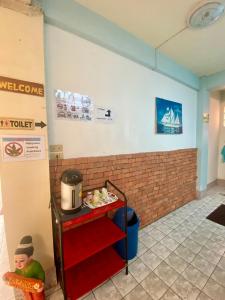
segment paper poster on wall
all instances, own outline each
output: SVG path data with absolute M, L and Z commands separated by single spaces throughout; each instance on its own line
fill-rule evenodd
M 183 133 L 182 118 L 182 104 L 168 100 L 163 99 L 159 98 L 156 98 L 156 133 L 167 134 L 179 134 Z
M 68 91 L 64 91 L 57 89 L 56 91 L 55 89 L 56 109 L 56 115 L 57 119 L 72 120 L 78 120 L 91 121 L 93 117 L 93 102 L 89 96 L 85 95 L 81 95 L 81 94 Z
M 2 160 L 6 162 L 13 161 L 39 160 L 44 159 L 45 155 L 44 136 L 29 136 L 31 135 L 23 136 L 14 136 L 8 135 L 10 136 L 2 136 L 1 150 L 2 154 Z
M 109 122 L 113 121 L 114 117 L 114 115 L 111 108 L 100 107 L 96 107 L 95 110 L 95 119 L 99 121 L 108 122 Z

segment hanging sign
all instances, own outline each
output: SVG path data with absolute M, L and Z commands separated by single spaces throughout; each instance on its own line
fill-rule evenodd
M 7 161 L 15 161 L 36 160 L 40 160 L 45 158 L 44 141 L 44 136 L 3 136 L 2 139 L 2 160 L 6 162 Z
M 95 119 L 101 121 L 107 121 L 105 122 L 112 121 L 113 119 L 113 113 L 111 109 L 110 108 L 100 107 L 96 107 L 95 112 Z
M 14 118 L 0 117 L 0 129 L 11 129 L 28 130 L 32 130 L 35 128 L 35 124 L 33 119 L 30 119 Z
M 23 130 L 34 130 L 36 126 L 37 127 L 41 127 L 42 128 L 46 126 L 46 125 L 43 121 L 39 122 L 35 122 L 34 119 L 30 119 L 14 118 L 0 117 L 0 129 L 6 130 L 10 129 Z
M 11 92 L 26 94 L 35 96 L 44 97 L 44 85 L 42 84 L 26 81 L 19 80 L 6 77 L 0 76 L 0 90 Z

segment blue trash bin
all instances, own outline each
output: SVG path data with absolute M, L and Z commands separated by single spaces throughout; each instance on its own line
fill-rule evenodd
M 128 248 L 128 253 L 127 251 L 128 256 L 128 260 L 130 260 L 134 258 L 137 254 L 138 244 L 138 232 L 140 221 L 135 212 L 132 208 L 128 207 L 127 208 L 127 228 Z M 125 215 L 125 207 L 118 209 L 114 216 L 113 220 L 116 225 L 121 228 L 121 230 L 125 231 L 124 215 Z M 122 240 L 116 243 L 115 247 L 120 256 L 124 259 L 125 259 L 125 239 Z

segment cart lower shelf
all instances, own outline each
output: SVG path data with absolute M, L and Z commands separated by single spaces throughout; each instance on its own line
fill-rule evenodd
M 64 255 L 64 269 L 66 270 L 78 264 L 106 248 L 112 245 L 125 237 L 125 233 L 108 218 L 107 217 L 103 217 L 88 223 L 87 223 L 74 229 L 72 229 L 64 233 L 63 239 Z
M 122 259 L 112 247 L 109 247 L 93 256 L 79 264 L 67 270 L 65 275 L 66 279 L 66 285 L 67 297 L 73 300 L 77 299 L 94 288 L 113 275 L 125 267 L 125 263 Z

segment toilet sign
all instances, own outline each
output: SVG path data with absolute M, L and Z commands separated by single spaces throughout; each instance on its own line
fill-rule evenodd
M 35 127 L 35 123 L 33 119 L 30 119 L 14 118 L 0 117 L 0 129 L 9 129 L 26 130 L 33 130 Z
M 16 118 L 4 117 L 0 117 L 0 130 L 6 130 L 10 129 L 19 130 L 34 130 L 36 126 L 37 127 L 44 128 L 46 125 L 43 121 L 37 122 L 34 121 L 34 119 L 28 119 Z

